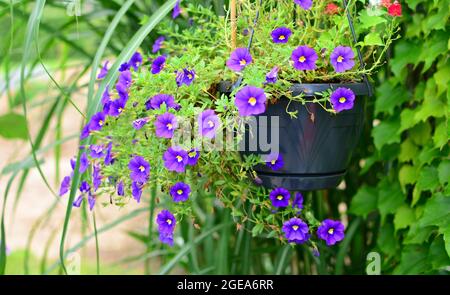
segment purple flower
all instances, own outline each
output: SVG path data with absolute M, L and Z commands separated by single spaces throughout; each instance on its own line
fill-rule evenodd
M 270 168 L 274 171 L 276 171 L 280 169 L 284 166 L 284 163 L 282 155 L 280 153 L 276 154 L 274 153 L 270 153 L 272 154 L 267 155 L 265 159 L 266 165 L 266 166 Z
M 293 61 L 293 65 L 295 69 L 300 70 L 312 70 L 316 69 L 316 62 L 318 58 L 318 56 L 314 49 L 311 48 L 307 46 L 298 46 L 292 53 L 291 58 Z
M 119 181 L 121 182 L 118 182 L 117 187 L 117 195 L 122 196 L 124 196 L 125 192 L 124 194 L 124 185 L 123 181 Z
M 130 65 L 128 63 L 125 63 L 121 64 L 118 71 L 121 72 L 128 71 L 130 69 Z
M 161 242 L 170 246 L 173 246 L 173 233 L 171 232 L 160 232 L 159 234 L 159 238 Z
M 290 195 L 289 191 L 284 188 L 280 187 L 278 187 L 271 191 L 269 196 L 274 207 L 287 207 L 289 204 Z
M 274 29 L 271 34 L 273 42 L 276 43 L 287 43 L 292 33 L 292 32 L 289 28 L 285 27 L 279 27 L 281 28 Z
M 79 191 L 82 193 L 89 193 L 91 189 L 89 183 L 88 183 L 85 181 L 84 181 L 80 184 Z
M 161 36 L 157 38 L 154 43 L 152 47 L 152 53 L 156 53 L 157 52 L 161 49 L 162 46 L 164 41 L 165 41 L 165 37 L 163 36 Z
M 67 177 L 64 177 L 61 183 L 59 192 L 59 196 L 62 196 L 68 192 L 70 188 L 71 182 L 71 177 L 69 176 L 65 176 Z
M 119 99 L 124 100 L 125 102 L 127 101 L 129 97 L 128 92 L 128 86 L 127 86 L 123 83 L 117 83 L 116 86 L 116 90 L 119 96 Z
M 196 165 L 200 156 L 200 152 L 196 149 L 192 149 L 188 152 L 188 156 L 187 165 L 194 166 Z
M 154 121 L 155 127 L 155 132 L 157 137 L 164 138 L 171 138 L 173 137 L 174 131 L 178 126 L 178 124 L 175 115 L 167 112 L 165 114 L 159 115 L 156 118 L 155 123 Z
M 279 67 L 276 66 L 272 68 L 270 72 L 266 74 L 266 80 L 264 84 L 272 84 L 277 82 L 278 73 L 279 71 Z
M 88 127 L 90 131 L 97 131 L 101 130 L 104 125 L 105 121 L 105 115 L 103 112 L 99 112 L 95 114 L 94 114 L 91 119 L 89 123 L 89 127 Z
M 89 123 L 83 127 L 80 135 L 80 140 L 82 140 L 88 137 L 89 137 L 90 133 L 89 126 L 90 128 Z
M 96 165 L 94 165 L 93 170 L 93 174 L 92 178 L 94 190 L 94 192 L 96 192 L 100 186 L 102 181 L 102 177 L 100 167 Z
M 74 201 L 72 205 L 74 206 L 72 207 L 80 207 L 83 200 L 83 196 L 81 194 L 80 197 L 79 195 L 75 201 Z
M 90 154 L 91 158 L 102 158 L 104 156 L 103 147 L 100 145 L 91 145 L 90 148 Z
M 334 110 L 339 113 L 340 112 L 344 110 L 349 110 L 353 108 L 354 103 L 355 99 L 355 95 L 353 91 L 350 89 L 342 87 L 338 88 L 331 94 L 330 99 L 332 105 Z
M 309 10 L 312 6 L 312 0 L 294 0 L 294 3 L 301 6 L 304 10 Z
M 152 110 L 159 109 L 160 109 L 161 105 L 164 104 L 166 105 L 166 109 L 171 108 L 176 109 L 180 106 L 175 102 L 173 95 L 163 94 L 157 94 L 150 99 L 145 103 L 146 107 L 147 110 L 154 109 Z
M 150 172 L 150 165 L 143 157 L 139 156 L 134 156 L 129 162 L 128 167 L 130 171 L 130 176 L 131 180 L 145 183 L 148 180 Z
M 226 65 L 232 70 L 238 72 L 242 71 L 246 66 L 252 62 L 252 57 L 248 49 L 246 48 L 236 48 L 231 54 L 229 59 L 227 60 Z
M 355 64 L 354 60 L 354 53 L 351 47 L 337 46 L 333 51 L 330 56 L 330 61 L 336 72 L 344 72 L 353 68 Z
M 108 67 L 109 61 L 106 61 L 101 69 L 99 75 L 98 73 L 97 79 L 103 79 L 108 73 Z
M 133 67 L 134 71 L 137 71 L 139 67 L 142 63 L 143 59 L 142 60 L 142 56 L 139 52 L 135 52 L 130 59 L 131 60 L 127 63 L 132 67 Z
M 162 210 L 157 216 L 156 221 L 158 225 L 158 228 L 159 232 L 169 233 L 173 233 L 174 230 L 176 225 L 176 220 L 174 216 L 170 211 L 166 210 Z
M 170 171 L 174 171 L 180 173 L 184 172 L 188 161 L 188 156 L 187 152 L 182 149 L 178 147 L 173 147 L 175 148 L 170 147 L 164 154 L 163 157 L 164 163 L 166 168 Z
M 172 18 L 175 19 L 181 14 L 181 10 L 180 5 L 181 0 L 178 0 L 175 5 L 172 13 Z
M 182 182 L 178 182 L 170 188 L 170 193 L 172 197 L 174 202 L 183 202 L 188 200 L 191 190 L 189 185 Z
M 105 159 L 104 160 L 104 164 L 107 166 L 112 164 L 113 163 L 112 152 L 112 142 L 109 142 L 106 149 Z
M 133 181 L 131 185 L 131 190 L 133 198 L 138 202 L 136 203 L 140 203 L 140 200 L 142 195 L 143 183 L 141 183 L 143 182 Z
M 87 170 L 89 163 L 88 157 L 87 156 L 85 152 L 81 155 L 80 160 L 79 173 L 82 174 Z
M 296 192 L 294 198 L 292 205 L 293 208 L 297 208 L 301 210 L 302 209 L 304 208 L 303 204 L 304 200 L 303 196 L 300 192 Z
M 294 243 L 301 244 L 305 242 L 309 239 L 310 235 L 308 232 L 309 230 L 308 225 L 300 219 L 295 217 L 294 217 L 284 223 L 282 227 L 282 231 L 284 232 L 285 236 L 289 243 Z
M 89 194 L 88 197 L 88 202 L 90 211 L 92 211 L 95 205 L 96 199 L 93 195 Z
M 125 108 L 127 101 L 127 100 L 120 98 L 117 99 L 111 102 L 108 115 L 112 116 L 113 117 L 119 117 Z
M 119 76 L 117 84 L 121 84 L 127 87 L 127 88 L 131 85 L 132 79 L 132 75 L 130 71 L 131 70 L 126 70 L 122 72 L 121 72 Z
M 163 56 L 159 56 L 153 60 L 151 68 L 151 73 L 153 74 L 157 74 L 161 72 L 165 66 L 166 58 L 166 57 L 162 55 Z
M 244 116 L 257 115 L 265 112 L 266 106 L 265 107 L 266 99 L 266 95 L 263 89 L 257 87 L 251 86 L 246 86 L 239 90 L 236 94 L 235 100 L 235 104 L 238 109 L 240 116 Z
M 176 83 L 178 87 L 180 87 L 184 84 L 188 86 L 194 81 L 195 77 L 195 72 L 192 68 L 192 70 L 187 70 L 189 69 L 185 68 L 181 71 L 178 71 L 176 77 Z
M 200 135 L 211 139 L 215 137 L 216 135 L 216 131 L 220 125 L 220 122 L 218 117 L 213 110 L 209 109 L 208 109 L 204 111 L 198 116 L 198 121 L 199 129 L 198 131 Z
M 134 120 L 132 124 L 134 129 L 139 130 L 146 124 L 148 123 L 148 118 L 142 118 Z
M 336 221 L 328 219 L 325 219 L 321 224 L 317 230 L 317 236 L 321 239 L 326 241 L 327 246 L 331 246 L 344 239 L 345 236 L 344 231 L 344 226 L 340 221 Z

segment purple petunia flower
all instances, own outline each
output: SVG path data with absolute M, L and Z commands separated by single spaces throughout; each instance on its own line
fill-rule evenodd
M 142 56 L 139 52 L 135 52 L 130 59 L 128 63 L 132 68 L 133 66 L 134 71 L 137 71 L 142 63 L 143 59 L 142 60 Z
M 134 120 L 132 124 L 134 129 L 138 130 L 142 129 L 143 126 L 148 123 L 148 118 L 142 118 Z
M 102 158 L 104 155 L 103 147 L 100 145 L 90 145 L 90 154 L 91 158 Z
M 339 88 L 338 88 L 331 94 L 330 99 L 330 100 L 334 110 L 339 113 L 340 112 L 344 110 L 349 110 L 353 108 L 355 99 L 355 95 L 353 91 L 350 89 L 342 87 Z
M 284 188 L 280 187 L 278 187 L 271 191 L 269 196 L 274 207 L 287 207 L 289 204 L 290 195 L 289 191 Z
M 100 168 L 98 165 L 94 165 L 93 170 L 92 180 L 93 184 L 94 192 L 96 192 L 100 186 L 102 181 L 102 177 Z
M 166 109 L 167 109 L 171 108 L 176 109 L 180 106 L 175 102 L 173 95 L 163 94 L 157 94 L 150 99 L 145 103 L 146 107 L 147 110 L 154 109 L 152 110 L 159 109 L 160 109 L 161 105 L 164 104 L 166 105 Z
M 312 0 L 294 0 L 294 3 L 300 6 L 305 10 L 309 10 L 312 6 Z
M 274 29 L 271 34 L 273 42 L 276 43 L 287 43 L 292 33 L 292 32 L 289 28 L 285 27 L 279 27 L 281 28 Z
M 83 127 L 80 135 L 80 140 L 82 140 L 88 137 L 89 137 L 90 133 L 89 126 L 90 128 L 89 123 Z
M 132 81 L 132 75 L 130 71 L 131 70 L 126 70 L 122 72 L 121 72 L 118 78 L 118 80 L 117 84 L 121 84 L 125 86 L 127 88 L 131 85 Z
M 178 182 L 170 188 L 170 193 L 172 197 L 174 202 L 183 202 L 188 200 L 191 190 L 189 185 L 182 182 Z
M 296 192 L 294 198 L 292 205 L 293 208 L 297 208 L 301 210 L 302 209 L 304 208 L 303 204 L 304 200 L 303 196 L 300 192 Z
M 200 152 L 196 149 L 192 149 L 188 152 L 188 156 L 187 165 L 194 166 L 196 165 L 200 156 Z
M 108 67 L 109 61 L 106 61 L 101 69 L 99 75 L 98 73 L 97 79 L 103 79 L 108 73 Z
M 125 63 L 121 64 L 118 71 L 121 72 L 128 71 L 130 69 L 130 65 L 128 63 Z
M 294 243 L 301 244 L 305 242 L 310 238 L 309 229 L 308 225 L 300 219 L 295 217 L 294 217 L 284 223 L 282 227 L 282 231 L 284 232 L 285 236 L 289 243 Z
M 158 228 L 159 232 L 169 233 L 173 233 L 176 225 L 176 220 L 174 216 L 170 211 L 166 210 L 162 210 L 157 216 L 156 221 L 158 225 Z
M 188 161 L 188 156 L 187 152 L 182 149 L 178 147 L 173 147 L 175 148 L 170 147 L 164 154 L 163 157 L 164 163 L 166 168 L 170 171 L 174 171 L 180 173 L 184 172 Z
M 112 164 L 113 163 L 112 150 L 112 142 L 109 142 L 106 149 L 105 159 L 104 160 L 104 164 L 107 166 Z
M 213 110 L 209 109 L 208 109 L 204 111 L 198 116 L 198 131 L 200 135 L 211 139 L 215 137 L 216 135 L 216 131 L 219 127 L 220 126 L 220 122 L 218 117 Z
M 152 53 L 156 53 L 157 52 L 161 49 L 162 46 L 164 41 L 165 41 L 165 37 L 163 36 L 161 36 L 157 38 L 154 43 L 152 47 Z
M 173 233 L 171 232 L 160 232 L 159 234 L 159 238 L 161 242 L 170 246 L 173 246 Z
M 89 130 L 92 131 L 98 131 L 102 129 L 104 125 L 105 121 L 105 115 L 103 112 L 99 112 L 95 114 L 94 114 L 91 119 L 89 123 Z
M 161 56 L 159 56 L 153 60 L 151 68 L 151 73 L 153 74 L 157 74 L 161 72 L 165 66 L 166 61 L 166 57 L 163 55 Z
M 311 48 L 307 46 L 299 46 L 292 52 L 291 59 L 292 59 L 294 68 L 298 70 L 312 70 L 316 69 L 316 62 L 318 58 L 318 56 L 314 49 Z
M 111 102 L 108 115 L 112 116 L 113 117 L 117 117 L 121 115 L 124 110 L 126 106 L 127 100 L 120 98 L 117 99 Z
M 87 170 L 89 163 L 88 157 L 87 156 L 85 152 L 81 155 L 80 160 L 79 173 L 82 174 Z
M 93 195 L 89 194 L 88 197 L 88 202 L 90 211 L 92 211 L 94 207 L 96 202 L 96 198 Z
M 227 61 L 226 63 L 227 67 L 234 71 L 239 72 L 243 70 L 246 66 L 252 62 L 252 57 L 248 49 L 246 48 L 237 48 L 231 53 L 230 57 Z
M 266 99 L 266 95 L 263 89 L 257 87 L 251 86 L 246 86 L 239 90 L 236 94 L 235 100 L 235 104 L 238 109 L 240 116 L 244 116 L 257 115 L 265 112 L 266 106 L 265 107 Z
M 270 153 L 272 154 L 267 155 L 265 159 L 266 165 L 266 166 L 270 168 L 274 171 L 276 171 L 280 169 L 284 166 L 284 163 L 282 155 L 280 153 L 276 154 L 274 153 Z
M 62 196 L 68 192 L 70 188 L 71 182 L 71 177 L 69 176 L 65 176 L 67 177 L 64 177 L 61 183 L 59 192 L 59 196 Z
M 117 195 L 122 196 L 124 196 L 125 195 L 124 190 L 124 185 L 123 181 L 119 181 L 117 185 Z
M 116 90 L 118 94 L 119 98 L 120 99 L 125 101 L 125 102 L 127 101 L 129 97 L 128 90 L 128 86 L 127 86 L 123 83 L 117 83 L 116 86 Z
M 272 84 L 277 82 L 278 75 L 279 69 L 280 68 L 276 66 L 272 68 L 270 72 L 266 74 L 266 80 L 264 84 Z
M 154 123 L 156 136 L 162 138 L 172 138 L 174 133 L 174 131 L 178 126 L 178 124 L 175 115 L 167 112 L 165 114 L 159 115 L 157 116 L 155 121 Z
M 184 84 L 188 86 L 191 85 L 195 78 L 195 72 L 192 68 L 192 70 L 187 70 L 189 69 L 185 68 L 182 70 L 177 72 L 176 77 L 176 83 L 178 87 L 180 87 Z
M 136 203 L 140 203 L 141 196 L 142 196 L 143 184 L 142 182 L 134 181 L 133 181 L 131 185 L 131 190 L 133 198 L 138 202 Z
M 130 171 L 130 176 L 131 180 L 144 183 L 148 180 L 150 173 L 150 165 L 143 157 L 139 156 L 134 156 L 130 161 L 128 165 L 128 167 Z
M 80 197 L 79 195 L 75 201 L 74 201 L 72 205 L 74 206 L 72 207 L 80 207 L 83 200 L 83 196 L 81 194 Z
M 333 51 L 330 56 L 330 60 L 332 65 L 336 72 L 344 72 L 353 68 L 355 64 L 354 60 L 353 60 L 355 56 L 353 51 L 351 47 L 337 46 Z
M 344 231 L 344 226 L 340 221 L 336 221 L 328 219 L 325 219 L 321 224 L 317 230 L 317 236 L 321 239 L 326 241 L 327 246 L 331 246 L 344 239 L 345 236 Z
M 178 0 L 175 5 L 172 13 L 172 18 L 175 19 L 181 14 L 181 10 L 180 5 L 181 0 Z

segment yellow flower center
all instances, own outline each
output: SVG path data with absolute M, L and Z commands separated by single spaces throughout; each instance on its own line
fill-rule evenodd
M 140 171 L 143 172 L 145 171 L 145 167 L 141 165 L 139 168 Z
M 104 123 L 103 120 L 100 120 L 98 124 L 100 125 L 98 126 L 103 126 Z
M 333 234 L 334 233 L 334 229 L 332 228 L 331 227 L 328 231 L 329 234 Z
M 187 75 L 189 80 L 192 80 L 193 76 L 190 74 Z
M 194 150 L 193 152 L 191 152 L 187 155 L 191 158 L 192 158 L 196 156 L 196 152 Z
M 339 63 L 343 61 L 345 59 L 341 56 L 340 55 L 337 59 L 337 63 L 338 61 Z
M 169 123 L 165 126 L 167 126 L 168 130 L 172 130 L 173 126 L 171 123 Z
M 280 35 L 279 38 L 279 40 L 285 40 L 285 36 L 284 35 Z
M 241 66 L 245 66 L 247 63 L 248 62 L 244 59 L 242 59 L 241 61 L 240 59 L 240 64 Z
M 296 225 L 292 226 L 292 227 L 294 231 L 298 230 L 299 226 L 297 225 Z
M 278 195 L 277 198 L 277 200 L 281 200 L 279 201 L 283 200 L 284 196 L 283 198 L 283 195 Z
M 254 106 L 255 105 L 257 101 L 255 97 L 250 97 L 248 101 L 248 103 L 252 106 Z
M 118 112 L 121 113 L 123 110 L 123 108 L 118 108 Z
M 209 123 L 207 123 L 210 128 L 213 128 L 214 126 L 214 121 L 213 123 L 210 119 L 208 122 Z
M 276 161 L 277 160 L 272 160 L 271 163 L 273 165 L 275 165 Z
M 183 193 L 183 192 L 180 188 L 178 191 L 177 189 L 177 194 L 180 195 L 184 194 Z
M 167 219 L 166 221 L 168 225 L 171 225 L 172 224 L 172 220 L 171 219 Z
M 341 103 L 345 103 L 346 102 L 346 98 L 345 97 L 341 97 L 340 99 L 339 97 L 339 102 Z
M 299 59 L 299 63 L 300 62 L 302 63 L 306 61 L 306 58 L 303 56 L 302 55 Z
M 183 159 L 181 156 L 177 155 L 176 158 L 178 162 L 181 162 Z

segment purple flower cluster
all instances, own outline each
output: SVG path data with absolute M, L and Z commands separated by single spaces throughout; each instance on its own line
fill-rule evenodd
M 176 225 L 176 219 L 172 213 L 170 211 L 166 210 L 162 210 L 157 216 L 156 221 L 158 225 L 159 237 L 160 241 L 171 246 L 173 246 L 173 235 Z

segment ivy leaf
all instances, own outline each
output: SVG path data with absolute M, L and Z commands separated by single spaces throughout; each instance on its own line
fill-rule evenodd
M 392 115 L 395 107 L 410 99 L 409 98 L 408 91 L 402 86 L 397 86 L 392 82 L 385 82 L 381 86 L 377 88 L 376 95 L 377 93 L 377 98 L 375 102 L 375 115 L 382 113 L 387 113 Z
M 438 176 L 440 184 L 444 185 L 445 184 L 450 182 L 450 160 L 446 159 L 448 160 L 444 160 L 439 164 L 438 169 Z
M 407 162 L 416 158 L 419 152 L 419 151 L 418 147 L 413 143 L 413 141 L 409 138 L 403 142 L 400 146 L 400 153 L 398 157 L 400 162 Z
M 417 274 L 421 274 L 425 272 L 429 269 L 428 254 L 428 247 L 423 246 L 419 245 L 409 245 L 403 248 L 401 257 L 401 261 L 399 265 L 394 269 L 393 274 L 400 275 Z
M 438 172 L 436 168 L 432 166 L 428 166 L 423 168 L 422 168 L 420 172 L 416 187 L 417 186 L 420 190 L 424 191 L 428 190 L 433 191 L 439 185 Z
M 397 241 L 398 241 L 395 237 L 394 227 L 393 227 L 392 223 L 386 223 L 381 226 L 379 230 L 377 242 L 377 246 L 381 249 L 381 251 L 390 256 L 394 256 L 396 253 L 397 245 Z
M 446 252 L 446 246 L 442 235 L 438 235 L 433 241 L 430 246 L 429 253 L 429 261 L 431 262 L 433 269 L 438 269 L 449 266 L 450 264 L 450 259 Z
M 375 32 L 373 32 L 368 34 L 367 34 L 364 39 L 364 45 L 367 46 L 384 46 L 384 44 L 379 34 Z
M 356 194 L 352 199 L 350 207 L 350 212 L 356 215 L 362 216 L 365 218 L 371 212 L 376 210 L 377 206 L 377 201 L 378 195 L 376 187 L 370 187 L 365 185 L 360 188 Z
M 406 228 L 412 224 L 415 220 L 415 214 L 413 209 L 406 205 L 404 205 L 399 208 L 398 208 L 394 218 L 394 221 L 395 231 Z
M 418 123 L 417 119 L 415 117 L 415 110 L 409 109 L 403 109 L 400 115 L 401 121 L 399 132 L 400 133 L 404 131 L 405 130 L 409 129 Z
M 420 226 L 423 227 L 432 225 L 441 227 L 446 228 L 450 223 L 450 197 L 445 197 L 443 194 L 439 193 L 433 197 L 428 200 L 425 206 L 423 215 L 420 220 Z
M 440 150 L 431 146 L 428 145 L 423 148 L 418 157 L 418 162 L 419 160 L 420 165 L 430 164 L 434 159 L 440 156 Z
M 445 248 L 448 256 L 450 257 L 450 226 L 446 226 L 448 227 L 445 227 L 443 231 L 442 231 L 445 243 Z
M 372 130 L 372 135 L 374 139 L 374 144 L 379 151 L 384 145 L 395 143 L 400 143 L 400 136 L 397 131 L 400 127 L 400 121 L 398 117 L 394 117 L 390 119 L 382 122 Z
M 391 60 L 391 69 L 395 76 L 401 77 L 401 72 L 406 69 L 407 64 L 411 64 L 416 65 L 418 62 L 418 57 L 421 52 L 423 44 L 417 44 L 407 40 L 403 38 L 403 40 L 396 44 L 394 52 L 395 58 Z
M 399 176 L 399 181 L 403 189 L 404 191 L 407 184 L 415 184 L 418 178 L 418 168 L 420 167 L 409 165 L 404 165 L 400 168 L 398 178 Z
M 396 212 L 397 209 L 404 204 L 405 196 L 402 191 L 400 185 L 396 182 L 392 183 L 385 179 L 379 183 L 378 188 L 379 195 L 378 200 L 378 207 L 383 221 L 388 213 L 389 214 Z
M 411 225 L 407 235 L 403 242 L 405 245 L 410 244 L 421 244 L 429 240 L 429 239 L 432 234 L 436 229 L 437 228 L 433 226 L 421 227 L 418 222 L 416 222 Z
M 447 52 L 447 43 L 448 37 L 446 32 L 442 31 L 435 31 L 432 36 L 427 38 L 425 43 L 422 45 L 424 49 L 419 56 L 418 60 L 426 62 L 422 70 L 422 73 L 425 73 L 431 66 L 436 59 L 441 55 Z
M 417 109 L 414 116 L 414 120 L 418 122 L 420 121 L 424 121 L 430 117 L 439 118 L 445 116 L 447 107 L 441 100 L 436 97 L 432 96 L 434 97 L 429 97 L 425 99 L 422 105 L 418 108 Z
M 26 118 L 22 115 L 14 113 L 9 113 L 0 117 L 0 136 L 9 139 L 27 139 L 28 135 Z
M 450 138 L 450 135 L 448 123 L 444 120 L 437 124 L 434 135 L 433 136 L 433 141 L 436 147 L 440 149 L 442 149 L 442 147 L 448 143 L 448 138 Z
M 422 122 L 410 130 L 409 131 L 410 138 L 418 145 L 425 145 L 430 139 L 431 135 L 431 127 L 429 123 L 427 122 Z
M 375 26 L 379 24 L 385 23 L 387 20 L 381 16 L 369 15 L 367 8 L 363 10 L 362 9 L 359 15 L 359 19 L 360 23 L 358 27 L 361 29 L 373 28 Z

